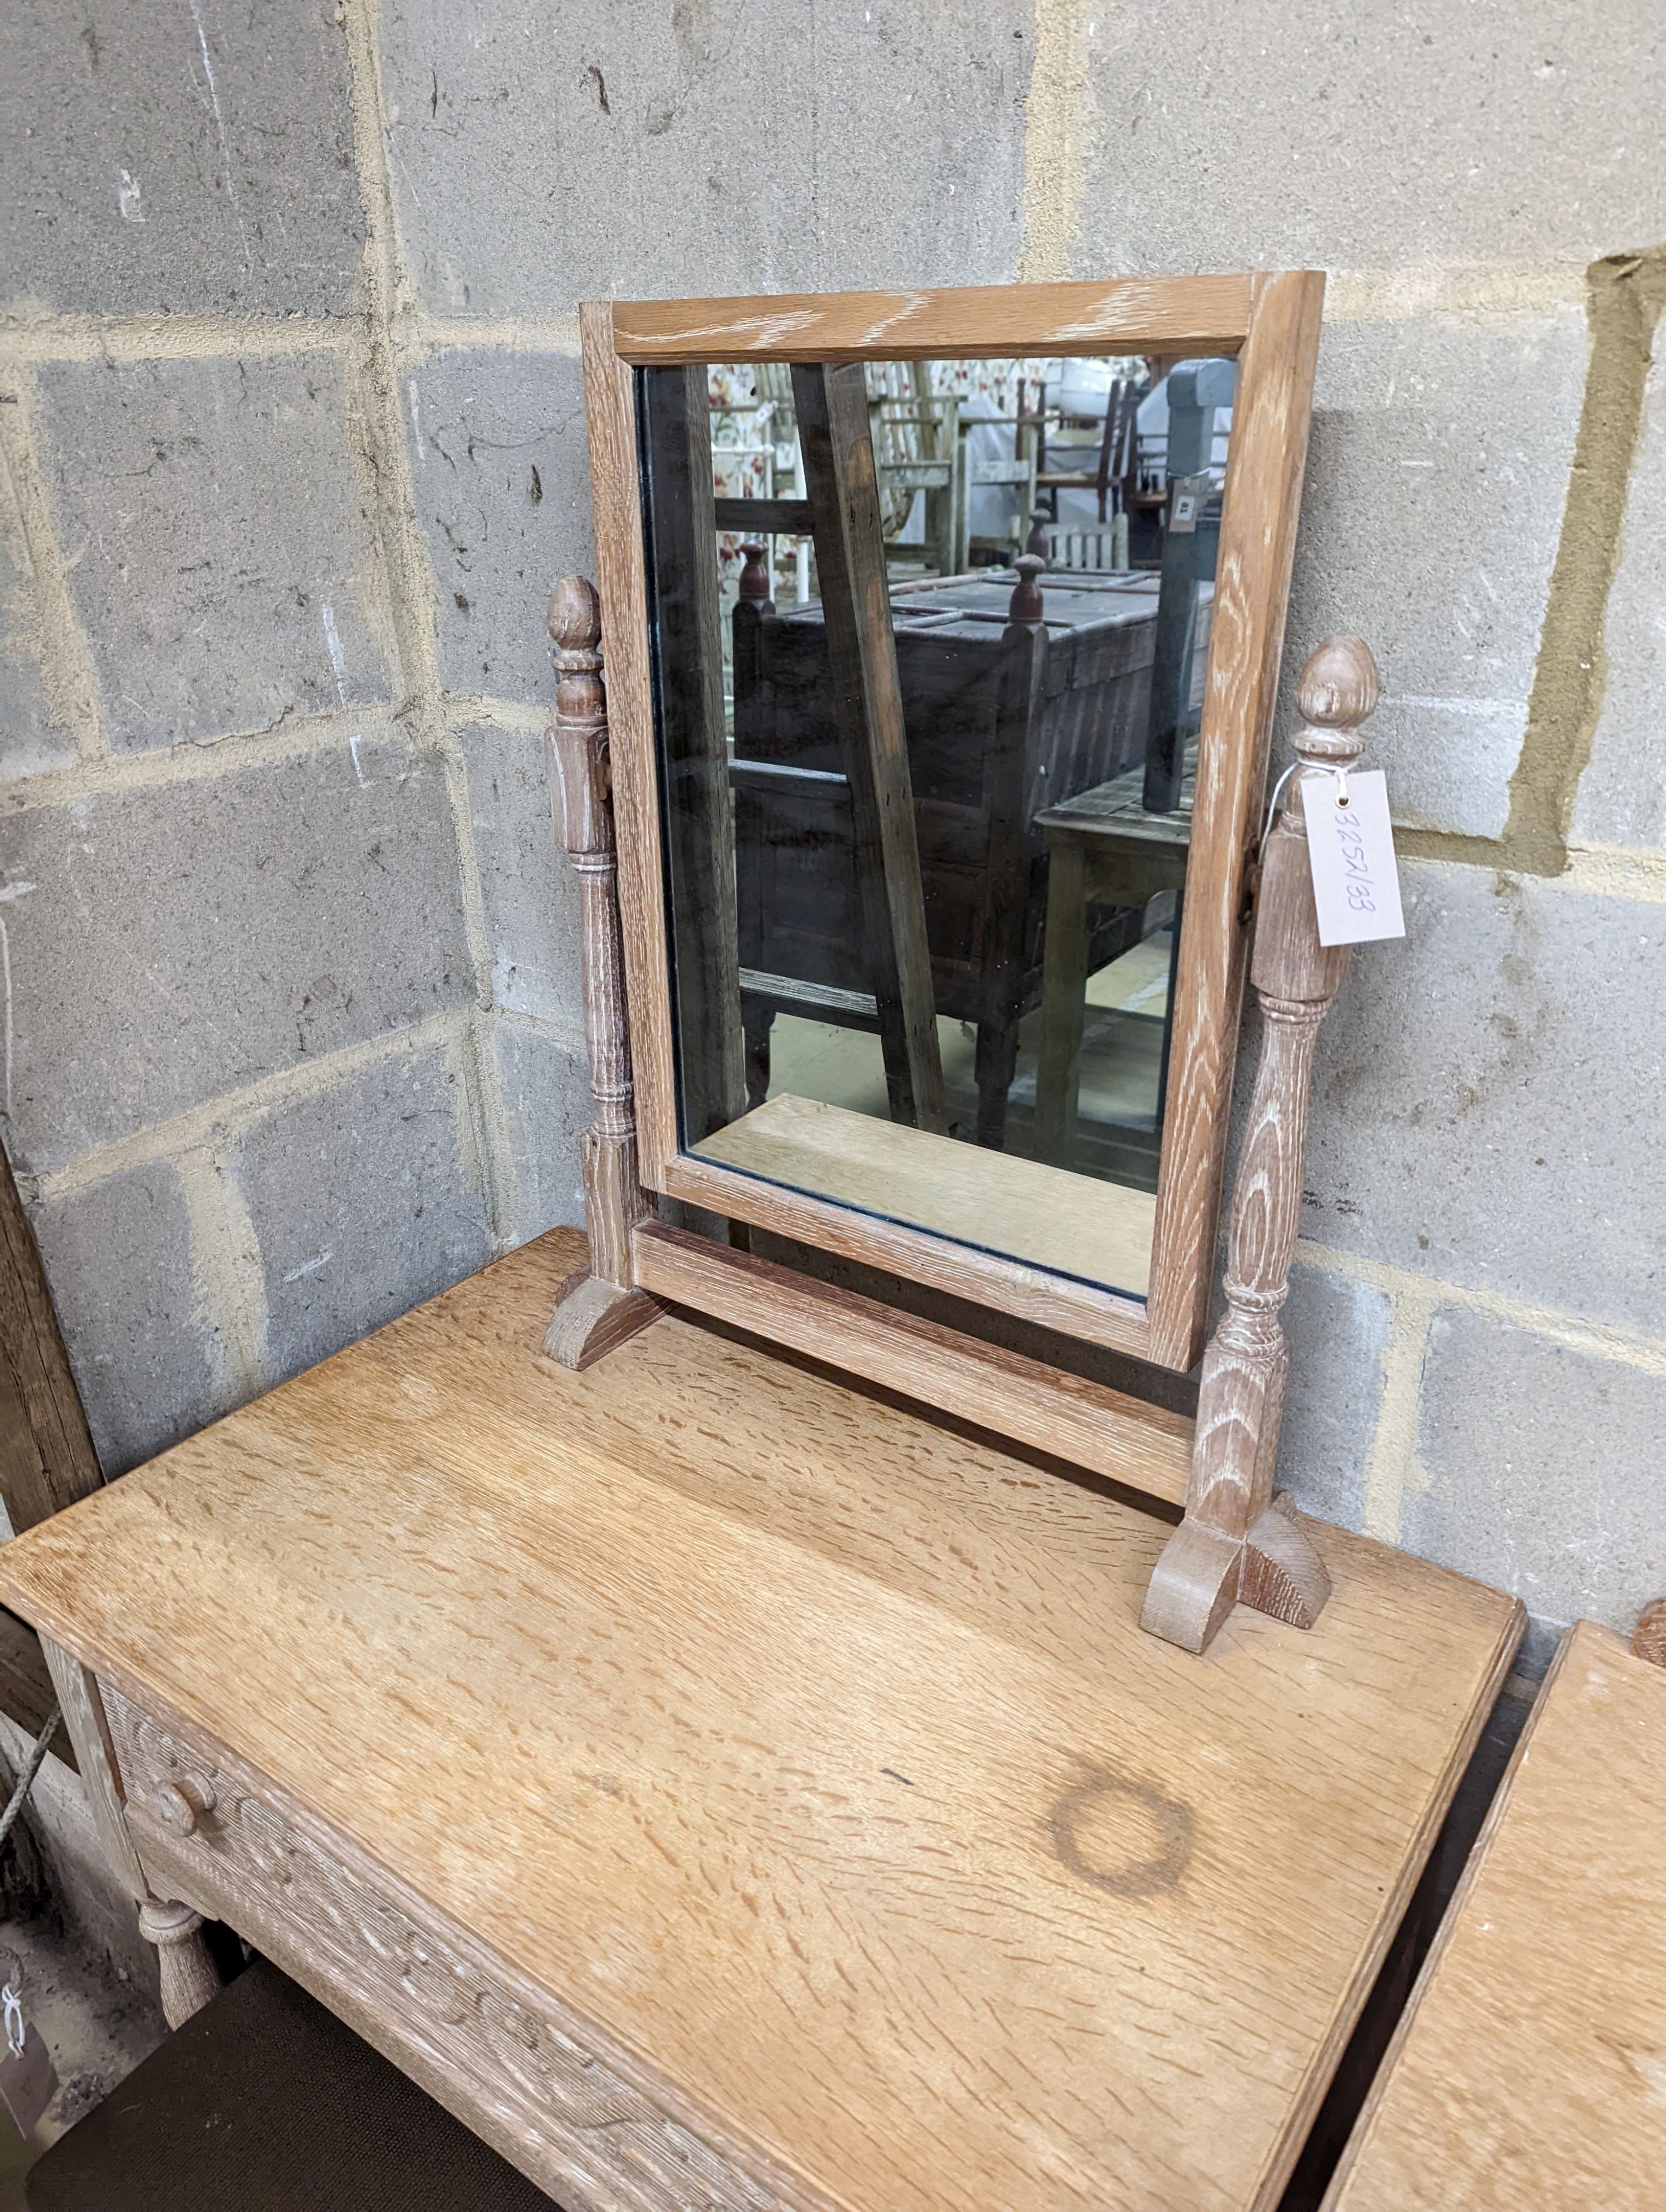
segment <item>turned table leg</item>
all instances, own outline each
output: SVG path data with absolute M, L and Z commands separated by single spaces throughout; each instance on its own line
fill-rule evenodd
M 163 2012 L 170 2027 L 178 2027 L 210 2001 L 220 1987 L 220 1978 L 202 1935 L 203 1919 L 191 1906 L 155 1896 L 129 1833 L 124 1813 L 125 1794 L 97 1681 L 73 1655 L 43 1636 L 41 1641 L 102 1849 L 109 1863 L 137 1906 L 140 1934 L 157 1949 Z
M 141 1935 L 158 1950 L 161 2003 L 169 2027 L 178 2027 L 210 2002 L 221 1987 L 219 1976 L 201 1932 L 204 1924 L 200 1915 L 185 1904 L 149 1897 L 139 1905 L 138 1922 Z

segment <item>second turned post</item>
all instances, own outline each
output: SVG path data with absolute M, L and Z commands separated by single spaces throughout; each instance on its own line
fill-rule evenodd
M 1353 763 L 1364 746 L 1359 728 L 1376 707 L 1381 681 L 1370 650 L 1359 638 L 1332 639 L 1309 659 L 1297 692 L 1304 724 L 1293 741 L 1300 764 L 1263 848 L 1250 975 L 1264 1022 L 1258 1068 L 1235 1182 L 1224 1286 L 1227 1307 L 1204 1356 L 1185 1515 L 1154 1570 L 1141 1620 L 1147 1631 L 1193 1651 L 1202 1651 L 1238 1601 L 1304 1628 L 1316 1620 L 1330 1589 L 1323 1562 L 1273 1487 L 1288 1360 L 1280 1318 L 1298 1232 L 1312 1057 L 1319 1025 L 1349 967 L 1350 948 L 1320 944 L 1299 786 L 1304 781 Z

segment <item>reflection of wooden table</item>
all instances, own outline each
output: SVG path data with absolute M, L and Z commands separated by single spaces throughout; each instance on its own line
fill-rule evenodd
M 1022 1017 L 1037 997 L 1043 892 L 1040 843 L 1031 818 L 1049 799 L 1095 786 L 1145 757 L 1158 599 L 1156 578 L 1092 574 L 1044 578 L 1045 620 L 1038 625 L 1010 622 L 1014 574 L 986 570 L 894 589 L 890 604 L 929 954 L 929 1000 L 938 1014 L 977 1024 L 978 1140 L 1000 1149 Z M 734 739 L 739 965 L 769 987 L 749 990 L 745 1007 L 753 1104 L 768 1089 L 769 1022 L 806 985 L 872 999 L 885 1020 L 861 892 L 860 857 L 824 606 L 819 601 L 781 611 L 741 603 L 735 613 Z
M 1315 1525 L 1335 1593 L 1310 1634 L 1240 1611 L 1200 1662 L 1137 1627 L 1165 1523 L 966 1431 L 672 1314 L 581 1375 L 538 1354 L 559 1280 L 583 1258 L 579 1237 L 557 1231 L 0 1549 L 0 1599 L 76 1650 L 105 1682 L 133 1838 L 157 1890 L 227 1918 L 574 2212 L 1234 2212 L 1273 2205 L 1402 1911 L 1518 1636 L 1520 1608 L 1493 1591 L 1371 1541 Z
M 1037 824 L 1049 843 L 1049 868 L 1036 1121 L 1036 1158 L 1059 1165 L 1070 1165 L 1076 1127 L 1090 951 L 1089 909 L 1095 905 L 1134 909 L 1166 889 L 1180 892 L 1185 878 L 1196 771 L 1195 747 L 1188 762 L 1179 808 L 1172 813 L 1149 814 L 1141 804 L 1144 767 L 1136 768 L 1037 815 Z
M 1571 1632 L 1541 1691 L 1513 1767 L 1325 2203 L 1330 2212 L 1402 2212 L 1421 2205 L 1462 2212 L 1651 2212 L 1666 2198 L 1666 1674 L 1588 1621 Z

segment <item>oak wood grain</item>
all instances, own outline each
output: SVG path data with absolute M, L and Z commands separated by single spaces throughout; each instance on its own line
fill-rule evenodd
M 1267 2206 L 1274 2203 L 1519 1633 L 1520 1609 L 1497 1594 L 1340 1531 L 1316 1528 L 1336 1594 L 1309 1638 L 1240 1612 L 1202 1665 L 1138 1632 L 1139 1600 L 1164 1530 L 1148 1516 L 821 1375 L 669 1315 L 582 1375 L 538 1357 L 544 1314 L 581 1247 L 555 1232 L 0 1550 L 0 1598 L 74 1648 L 143 1709 L 164 1711 L 409 1896 L 441 1903 L 465 1936 L 632 2061 L 678 2124 L 747 2143 L 815 2197 L 857 2212 Z
M 1325 280 L 1320 272 L 1264 274 L 1255 277 L 1250 335 L 1241 360 L 1223 511 L 1175 997 L 1158 1184 L 1151 1310 L 1152 1357 L 1183 1370 L 1197 1360 L 1206 1327 L 1244 975 L 1244 882 L 1265 782 L 1306 450 Z
M 735 2159 L 670 2118 L 644 2093 L 629 2061 L 526 1985 L 436 1910 L 407 1893 L 215 1746 L 192 1743 L 188 1724 L 155 1706 L 147 1711 L 112 1689 L 106 1700 L 112 1735 L 130 1790 L 130 1817 L 151 1881 L 237 1929 L 572 2212 L 666 2212 L 698 2203 L 702 2212 L 823 2212 L 819 2202 L 780 2188 L 767 2165 Z M 185 1822 L 158 1817 L 156 1808 L 185 1796 L 195 1808 Z
M 1191 1455 L 1192 1420 L 1146 1401 L 921 1317 L 903 1314 L 866 1297 L 675 1230 L 648 1223 L 638 1231 L 634 1248 L 640 1281 L 662 1298 L 688 1306 L 1032 1446 L 1152 1497 L 1178 1504 L 1185 1494 Z
M 1400 2212 L 1424 2203 L 1455 2212 L 1654 2212 L 1666 2164 L 1666 1679 L 1608 1631 L 1582 1621 L 1566 1637 L 1326 2200 L 1327 2212 Z
M 1350 948 L 1321 944 L 1301 793 L 1304 783 L 1356 761 L 1364 745 L 1359 728 L 1377 704 L 1381 677 L 1363 640 L 1334 638 L 1311 655 L 1297 687 L 1304 723 L 1293 739 L 1300 768 L 1263 846 L 1250 974 L 1262 1019 L 1260 1055 L 1236 1170 L 1225 1279 L 1225 1306 L 1203 1361 L 1186 1521 L 1154 1574 L 1143 1620 L 1149 1629 L 1195 1651 L 1205 1649 L 1232 1602 L 1256 1602 L 1296 1626 L 1309 1626 L 1328 1594 L 1322 1565 L 1287 1521 L 1270 1512 L 1289 1354 L 1280 1321 L 1299 1224 L 1312 1059 L 1319 1026 L 1350 965 Z
M 1145 1305 L 1129 1297 L 860 1211 L 852 1206 L 749 1175 L 689 1152 L 666 1164 L 662 1185 L 670 1194 L 689 1204 L 717 1211 L 780 1236 L 812 1243 L 827 1252 L 886 1271 L 1006 1314 L 1140 1358 L 1150 1358 L 1150 1334 Z
M 604 601 L 609 633 L 627 632 L 630 696 L 614 732 L 622 803 L 621 884 L 640 1097 L 641 1172 L 648 1187 L 684 1201 L 1185 1371 L 1202 1352 L 1243 975 L 1245 872 L 1266 764 L 1304 457 L 1323 284 L 1322 273 L 1297 271 L 1250 276 L 1120 279 L 1109 283 L 697 302 L 617 303 L 584 309 L 587 384 Z M 1188 352 L 1243 350 L 1201 741 L 1201 772 L 1189 870 L 1148 1310 L 1083 1289 L 1031 1280 L 997 1257 L 954 1254 L 910 1230 L 839 1218 L 837 1207 L 787 1190 L 763 1193 L 678 1152 L 660 851 L 656 810 L 630 362 L 848 360 L 1140 350 L 1162 366 Z
M 617 842 L 617 884 L 630 1028 L 639 1171 L 648 1189 L 664 1189 L 663 1168 L 678 1147 L 669 966 L 650 669 L 646 567 L 637 448 L 637 416 L 632 373 L 614 350 L 611 307 L 603 302 L 581 307 L 581 335 L 609 720 L 609 760 Z
M 836 362 L 862 360 L 991 357 L 1009 355 L 1092 355 L 1154 349 L 1175 355 L 1235 352 L 1250 327 L 1254 279 L 1243 274 L 1182 278 L 1140 277 L 1050 284 L 688 301 L 615 302 L 612 310 L 614 341 L 621 357 L 631 362 L 782 360 Z

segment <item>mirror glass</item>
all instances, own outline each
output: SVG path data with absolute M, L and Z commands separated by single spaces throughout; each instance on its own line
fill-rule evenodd
M 1137 1299 L 1147 1292 L 1179 933 L 1236 369 L 1231 359 L 1116 358 L 651 368 L 639 371 L 638 402 L 682 1149 L 755 1176 Z

